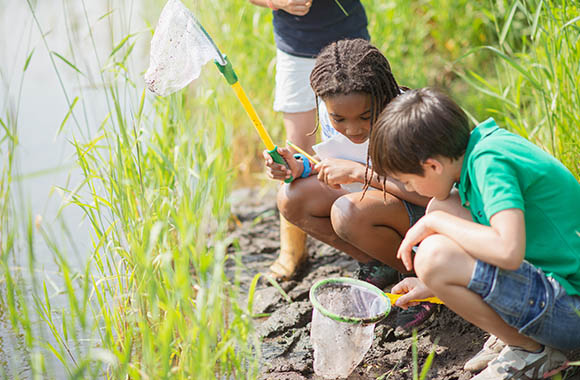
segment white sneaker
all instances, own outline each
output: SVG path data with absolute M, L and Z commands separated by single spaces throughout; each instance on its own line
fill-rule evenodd
M 477 372 L 485 368 L 488 364 L 490 362 L 497 357 L 505 345 L 500 339 L 493 335 L 491 335 L 488 340 L 484 344 L 482 350 L 478 352 L 475 356 L 465 363 L 464 369 L 471 372 Z
M 525 380 L 542 379 L 544 374 L 566 363 L 566 358 L 561 352 L 546 346 L 545 345 L 540 353 L 531 353 L 522 349 L 510 346 L 506 346 L 500 353 L 498 357 L 490 362 L 485 370 L 471 379 L 474 380 L 505 380 L 509 379 L 518 380 Z

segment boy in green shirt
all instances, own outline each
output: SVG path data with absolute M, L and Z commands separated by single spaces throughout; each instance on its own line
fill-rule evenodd
M 556 349 L 568 350 L 580 347 L 580 184 L 559 161 L 523 138 L 499 128 L 491 118 L 479 125 L 471 133 L 466 115 L 449 97 L 429 88 L 409 91 L 393 100 L 382 113 L 371 134 L 369 149 L 374 171 L 384 177 L 388 175 L 402 182 L 408 190 L 433 198 L 427 209 L 427 214 L 408 231 L 397 254 L 408 270 L 414 270 L 419 278 L 408 278 L 394 287 L 393 292 L 406 293 L 395 305 L 405 308 L 413 304 L 408 301 L 435 295 L 442 299 L 448 307 L 467 320 L 490 333 L 503 349 L 498 353 L 490 352 L 490 341 L 479 355 L 490 354 L 481 367 L 488 367 L 472 379 L 535 379 L 564 364 L 567 358 Z M 413 257 L 413 248 L 416 244 L 420 246 Z

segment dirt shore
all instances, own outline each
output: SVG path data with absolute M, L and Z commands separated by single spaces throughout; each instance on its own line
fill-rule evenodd
M 266 283 L 260 284 L 256 292 L 254 304 L 254 313 L 263 317 L 257 320 L 258 332 L 262 340 L 262 358 L 260 370 L 260 379 L 300 380 L 305 379 L 323 379 L 314 374 L 312 348 L 309 338 L 312 307 L 308 298 L 309 289 L 317 280 L 330 277 L 352 276 L 358 265 L 349 256 L 313 239 L 308 239 L 309 260 L 294 279 L 280 284 L 293 301 L 287 302 L 277 289 Z M 231 236 L 235 240 L 230 249 L 231 256 L 238 256 L 245 268 L 242 275 L 242 287 L 247 290 L 255 274 L 267 271 L 268 266 L 277 258 L 279 247 L 279 217 L 276 209 L 273 190 L 268 191 L 246 189 L 236 191 L 232 198 L 233 211 L 236 220 Z M 480 349 L 488 335 L 478 328 L 468 323 L 442 305 L 431 322 L 418 331 L 417 348 L 420 368 L 433 348 L 436 354 L 427 378 L 435 380 L 468 380 L 473 375 L 463 369 L 464 363 Z M 355 380 L 378 379 L 390 379 L 405 380 L 413 378 L 412 337 L 395 334 L 396 306 L 386 319 L 376 325 L 373 344 L 361 363 L 347 379 Z M 580 371 L 576 369 L 565 372 L 564 379 L 580 379 Z M 580 350 L 568 354 L 569 360 L 580 360 Z M 232 259 L 227 265 L 231 270 L 234 264 Z

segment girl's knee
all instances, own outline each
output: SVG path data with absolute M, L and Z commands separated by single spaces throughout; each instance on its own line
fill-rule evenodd
M 448 198 L 444 200 L 438 200 L 434 198 L 428 203 L 426 210 L 426 215 L 435 211 L 443 211 L 448 213 L 462 218 L 468 220 L 472 220 L 469 210 L 463 207 L 461 201 L 459 194 L 457 190 L 453 189 L 450 194 Z
M 304 191 L 301 191 L 300 186 L 293 186 L 297 184 L 291 183 L 293 184 L 283 184 L 280 188 L 277 194 L 277 203 L 278 209 L 283 216 L 289 221 L 294 222 L 300 218 L 300 212 L 304 208 L 300 206 L 303 205 L 304 199 Z
M 360 221 L 358 220 L 360 216 L 351 197 L 351 194 L 347 194 L 337 199 L 333 204 L 330 211 L 330 215 L 331 223 L 335 232 L 343 240 L 349 241 L 352 236 L 353 229 L 358 226 Z

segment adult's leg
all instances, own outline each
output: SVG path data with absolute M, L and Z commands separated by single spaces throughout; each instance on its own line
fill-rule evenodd
M 298 146 L 310 154 L 314 154 L 312 147 L 316 142 L 316 135 L 308 135 L 315 129 L 315 109 L 313 109 L 305 112 L 289 113 L 284 113 L 283 118 L 287 139 L 294 144 Z M 289 147 L 289 149 L 294 150 Z
M 331 223 L 335 232 L 342 241 L 371 257 L 403 273 L 407 272 L 400 260 L 396 258 L 396 254 L 403 237 L 409 228 L 409 217 L 406 209 L 401 200 L 389 194 L 384 195 L 382 191 L 374 190 L 368 190 L 361 201 L 361 193 L 351 193 L 338 198 L 331 208 Z
M 288 279 L 292 277 L 300 265 L 305 261 L 307 256 L 306 243 L 306 233 L 286 219 L 281 212 L 280 217 L 280 252 L 278 257 L 274 263 L 270 266 L 270 274 L 276 278 L 281 279 Z M 315 142 L 315 136 L 307 135 L 314 129 L 315 123 L 315 109 L 306 112 L 290 113 L 284 113 L 284 123 L 286 131 L 287 139 L 308 152 L 313 154 L 312 146 Z
M 274 110 L 283 112 L 283 118 L 287 139 L 312 154 L 312 146 L 315 142 L 315 136 L 308 135 L 315 127 L 315 104 L 314 95 L 309 84 L 309 76 L 315 60 L 290 56 L 278 50 L 277 54 L 276 75 L 276 92 L 274 104 Z M 286 279 L 292 277 L 299 266 L 307 258 L 306 245 L 306 234 L 288 221 L 281 214 L 280 223 L 280 255 L 270 268 L 270 274 L 279 279 Z

